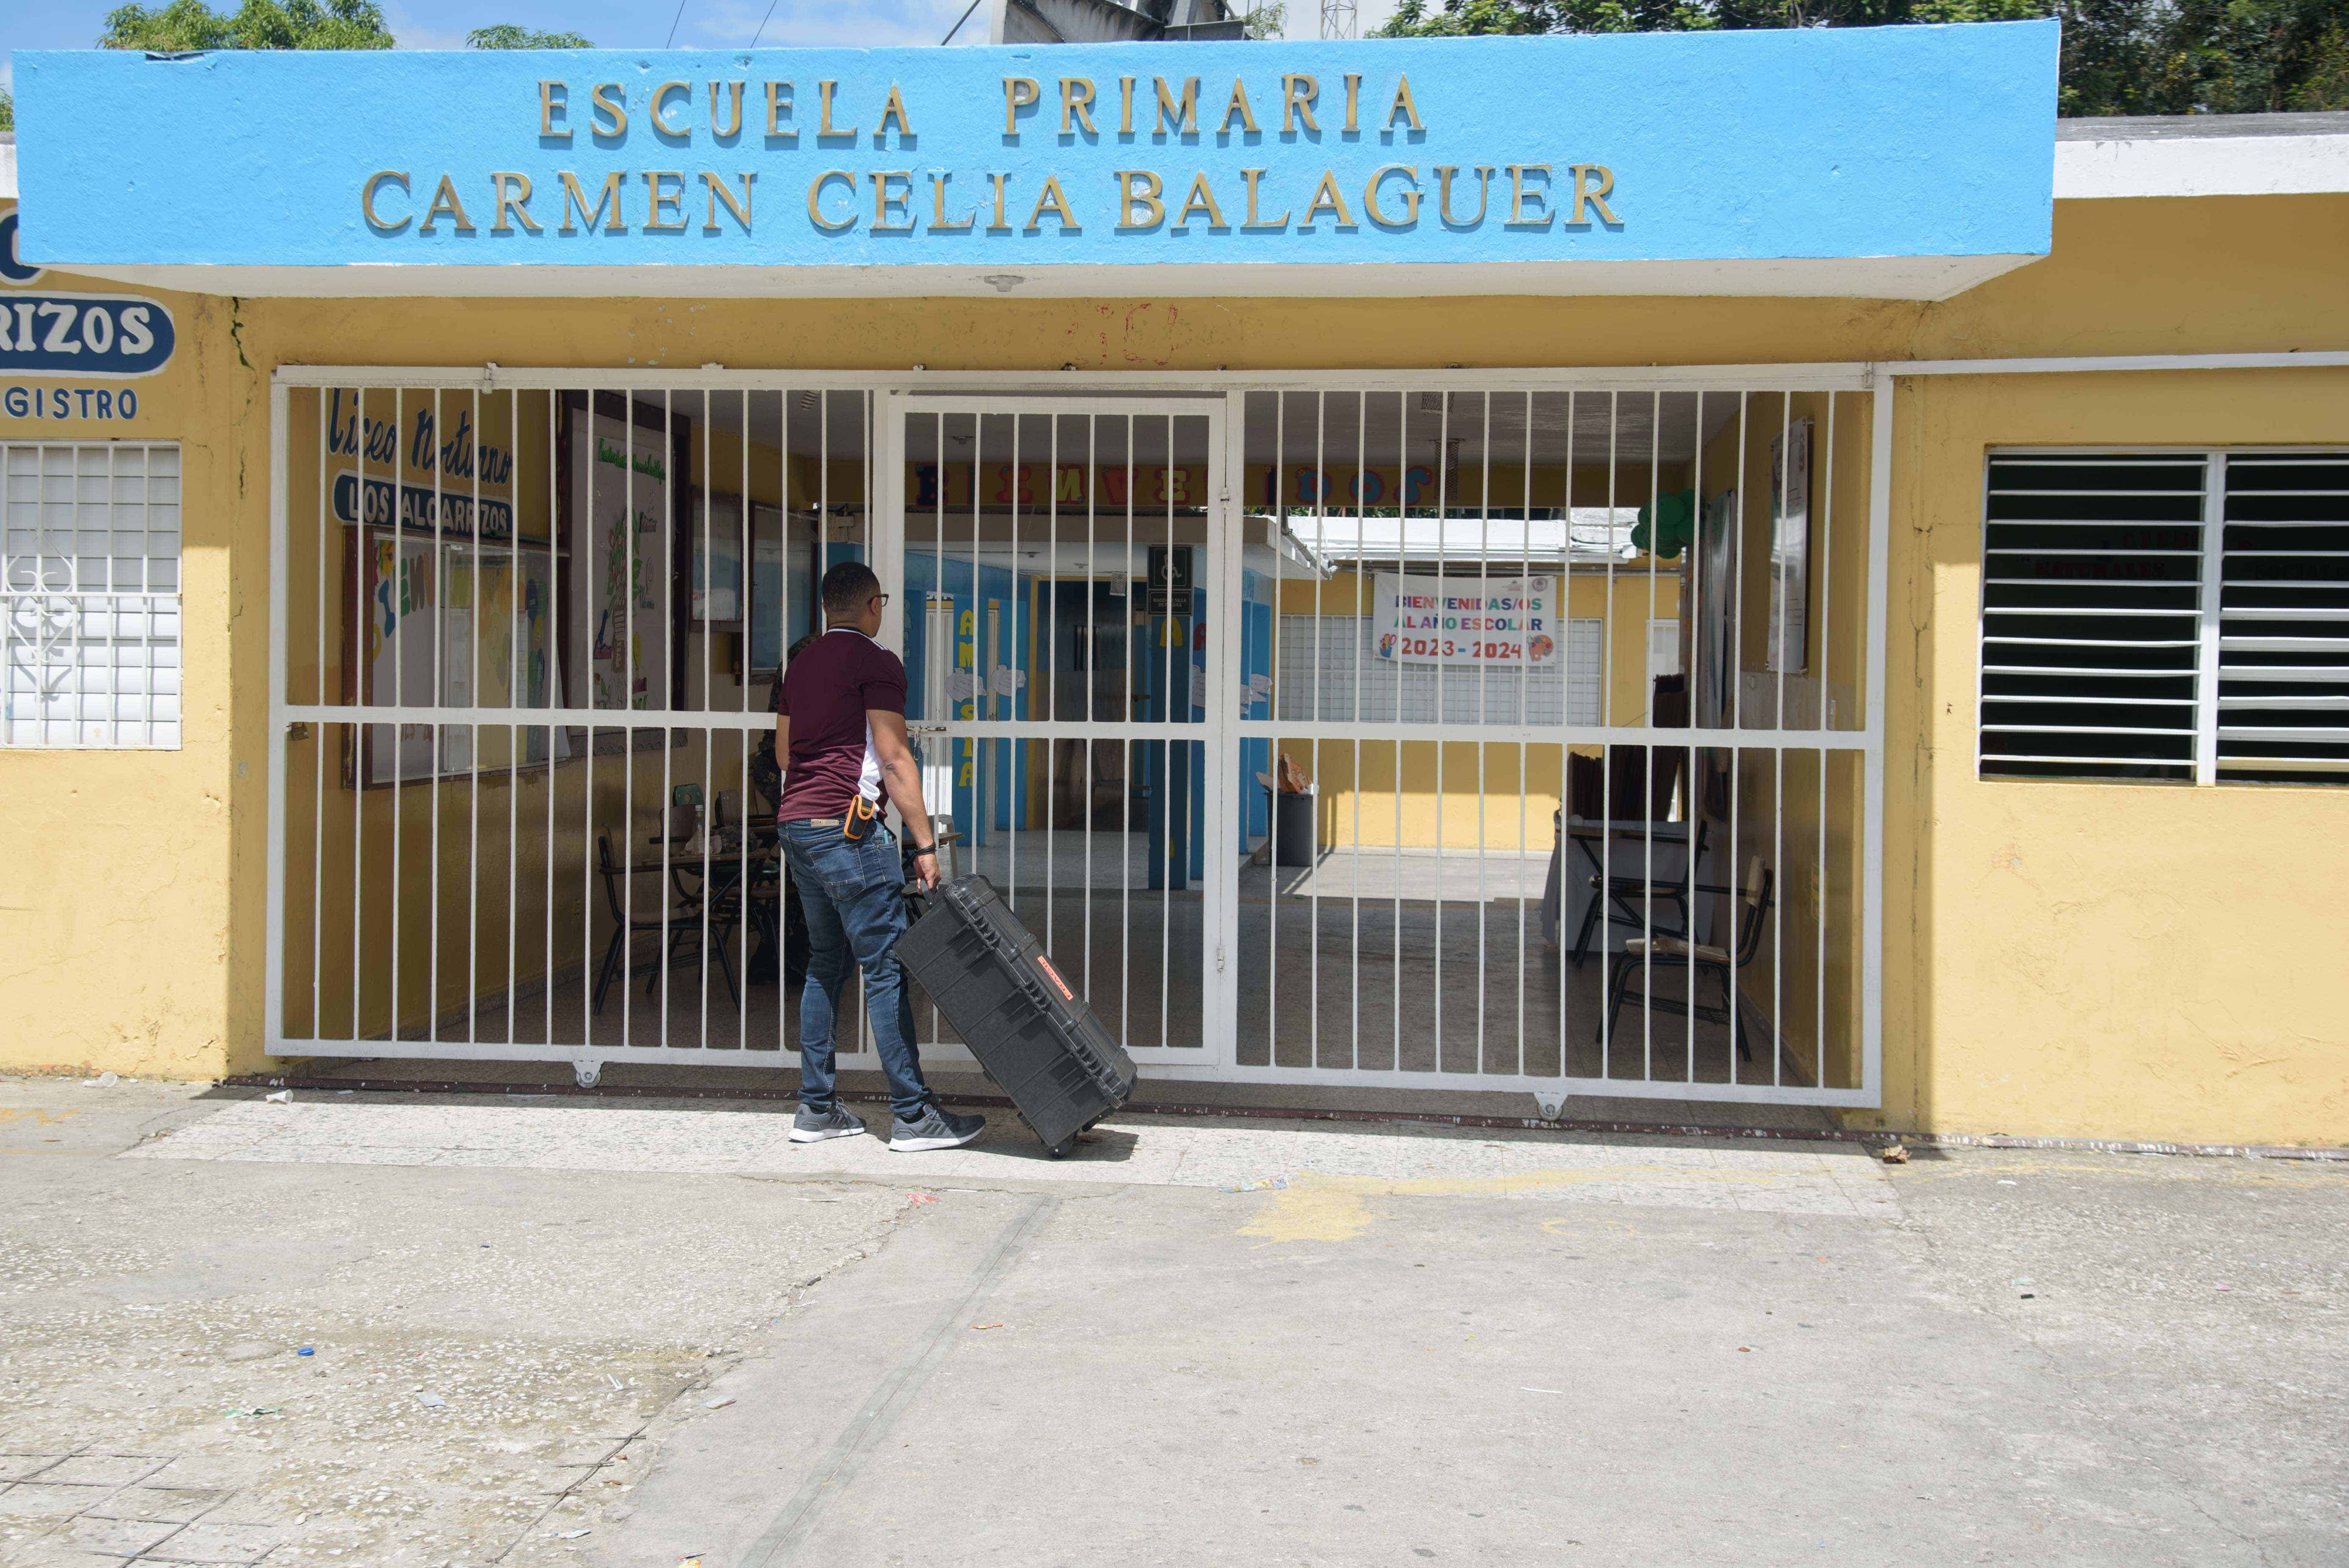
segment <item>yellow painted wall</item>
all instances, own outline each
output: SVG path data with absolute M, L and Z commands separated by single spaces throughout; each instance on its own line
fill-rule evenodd
M 1904 483 L 1892 536 L 1887 804 L 1886 1124 L 2081 1135 L 2339 1144 L 2349 1140 L 2349 967 L 2340 960 L 2349 926 L 2349 790 L 2322 787 L 1980 780 L 1974 765 L 1982 451 L 2000 444 L 2349 444 L 2349 370 L 1905 381 L 1899 388 L 1895 460 Z
M 267 515 L 267 440 L 244 450 L 241 431 L 265 431 L 267 387 L 238 363 L 243 320 L 227 299 L 130 290 L 50 272 L 30 292 L 140 293 L 170 307 L 179 344 L 168 373 L 134 383 L 142 405 L 135 423 L 0 418 L 0 440 L 176 438 L 181 441 L 183 746 L 173 751 L 0 750 L 0 1068 L 109 1068 L 124 1074 L 196 1078 L 219 1072 L 240 1048 L 229 1006 L 230 972 L 255 949 L 233 916 L 231 864 L 238 813 L 259 813 L 262 759 L 258 722 L 238 728 L 231 675 L 264 625 L 265 576 L 236 568 L 266 556 L 251 542 Z M 0 376 L 0 383 L 47 388 L 61 379 Z M 253 1059 L 252 1029 L 245 1024 L 243 1059 Z M 257 971 L 245 993 L 258 996 Z
M 2349 348 L 2349 294 L 2337 279 L 2349 242 L 2349 197 L 2298 196 L 2058 203 L 2054 255 L 1945 302 L 1677 299 L 660 301 L 233 301 L 159 294 L 53 273 L 35 286 L 160 296 L 173 307 L 181 345 L 170 372 L 145 381 L 137 428 L 0 418 L 7 439 L 177 438 L 184 447 L 187 737 L 178 753 L 0 754 L 0 983 L 10 1002 L 0 1061 L 194 1076 L 259 1067 L 265 824 L 268 372 L 285 364 L 756 366 L 846 369 L 1106 369 L 1600 366 Z M 2349 1140 L 2339 1024 L 2349 1010 L 2325 918 L 2345 875 L 2341 794 L 2327 789 L 1980 783 L 1971 778 L 1971 675 L 1982 452 L 1989 442 L 2349 440 L 2349 388 L 2338 374 L 2284 372 L 1942 382 L 1904 387 L 1894 481 L 1887 854 L 1886 1125 L 2331 1143 Z

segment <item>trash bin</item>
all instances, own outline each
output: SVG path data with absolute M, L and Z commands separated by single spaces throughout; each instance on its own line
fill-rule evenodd
M 1286 793 L 1276 791 L 1272 793 L 1271 826 L 1273 841 L 1273 864 L 1288 867 L 1310 867 L 1316 863 L 1318 831 L 1317 797 L 1313 792 Z

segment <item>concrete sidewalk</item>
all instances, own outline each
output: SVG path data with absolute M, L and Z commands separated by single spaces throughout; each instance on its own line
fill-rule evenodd
M 2349 1388 L 2349 1171 L 2277 1162 L 1979 1152 L 1885 1168 L 1847 1145 L 1703 1142 L 1128 1117 L 1068 1162 L 1043 1162 L 1015 1124 L 964 1151 L 896 1158 L 868 1139 L 794 1149 L 781 1137 L 789 1110 L 675 1103 L 253 1094 L 0 1082 L 0 1145 L 14 1202 L 0 1212 L 0 1563 L 163 1562 L 719 1565 L 1533 1563 L 2337 1563 L 2349 1554 L 2338 1410 Z

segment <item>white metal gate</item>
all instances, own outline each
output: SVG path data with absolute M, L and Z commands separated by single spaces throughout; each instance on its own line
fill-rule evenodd
M 945 394 L 893 378 L 728 373 L 285 370 L 274 391 L 268 1036 L 273 1053 L 504 1059 L 775 1065 L 791 1058 L 793 900 L 767 831 L 768 692 L 796 636 L 820 625 L 812 586 L 835 559 L 870 560 L 903 613 L 884 634 L 905 654 L 932 810 L 951 820 L 959 867 L 992 876 L 1112 1029 L 1156 1076 L 1850 1105 L 1878 1102 L 1883 616 L 1889 442 L 1885 392 L 1853 367 L 1516 377 L 1063 378 L 1050 392 L 980 376 Z M 925 1008 L 929 1048 L 961 1055 Z

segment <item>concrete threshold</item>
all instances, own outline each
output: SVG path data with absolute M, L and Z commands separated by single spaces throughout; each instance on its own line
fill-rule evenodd
M 1443 1091 L 1434 1105 L 1419 1091 L 1282 1085 L 1284 1104 L 1267 1103 L 1264 1085 L 1143 1078 L 1125 1109 L 1157 1116 L 1566 1132 L 1664 1138 L 1841 1143 L 1878 1149 L 1898 1144 L 1913 1149 L 1980 1148 L 2349 1163 L 2349 1148 L 2207 1143 L 1990 1134 L 1899 1132 L 1837 1128 L 1819 1108 L 1735 1105 L 1720 1102 L 1584 1099 L 1597 1113 L 1550 1119 L 1505 1114 L 1495 1102 L 1524 1101 L 1519 1094 L 1474 1090 Z M 312 1058 L 288 1072 L 239 1075 L 220 1080 L 223 1087 L 412 1094 L 557 1097 L 618 1099 L 694 1099 L 763 1103 L 796 1100 L 796 1073 L 772 1070 L 670 1068 L 609 1064 L 597 1086 L 579 1088 L 564 1063 L 401 1059 L 337 1061 Z M 978 1109 L 1014 1108 L 981 1074 L 935 1072 L 928 1075 L 944 1104 Z M 888 1098 L 878 1072 L 840 1074 L 840 1099 L 862 1104 L 886 1104 Z

